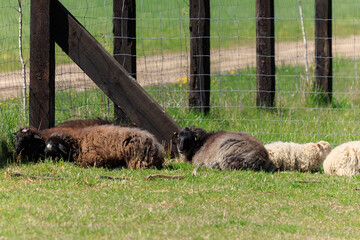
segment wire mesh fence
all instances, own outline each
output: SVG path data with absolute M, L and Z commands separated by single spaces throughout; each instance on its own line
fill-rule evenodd
M 195 125 L 211 130 L 223 129 L 247 132 L 256 136 L 264 143 L 278 140 L 300 142 L 325 140 L 334 145 L 359 138 L 357 131 L 359 124 L 359 76 L 358 69 L 360 50 L 360 21 L 359 3 L 354 0 L 332 0 L 333 99 L 330 104 L 322 104 L 317 97 L 313 87 L 315 80 L 315 0 L 275 0 L 274 6 L 276 82 L 274 107 L 264 108 L 256 105 L 256 13 L 254 0 L 211 0 L 210 5 L 211 80 L 210 101 L 211 109 L 209 114 L 196 113 L 188 109 L 190 63 L 189 1 L 181 0 L 155 0 L 149 1 L 137 0 L 136 5 L 136 48 L 137 67 L 136 80 L 162 107 L 170 116 L 182 126 Z M 9 130 L 28 123 L 28 107 L 23 114 L 24 91 L 24 81 L 21 70 L 22 65 L 19 54 L 19 2 L 7 0 L 0 3 L 0 41 L 2 56 L 0 60 L 0 109 L 2 134 L 6 134 Z M 56 46 L 56 122 L 73 118 L 106 117 L 113 118 L 113 104 L 81 70 L 64 54 L 60 48 Z M 113 2 L 109 0 L 83 0 L 77 1 L 61 0 L 61 2 L 109 52 L 113 53 L 113 21 L 112 12 Z M 22 31 L 22 50 L 26 66 L 26 87 L 29 80 L 30 0 L 21 1 L 23 18 Z

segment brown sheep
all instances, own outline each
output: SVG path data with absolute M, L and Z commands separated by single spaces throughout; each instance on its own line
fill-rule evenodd
M 31 161 L 36 161 L 42 156 L 44 156 L 45 142 L 53 133 L 61 131 L 66 132 L 85 127 L 90 126 L 107 124 L 111 124 L 109 121 L 101 119 L 81 119 L 77 120 L 72 120 L 61 123 L 55 127 L 50 129 L 38 130 L 33 127 L 22 127 L 16 132 L 14 134 L 16 137 L 15 153 L 22 159 L 26 158 Z
M 262 169 L 267 170 L 272 170 L 272 166 L 267 151 L 259 140 L 249 134 L 238 132 L 226 132 L 222 131 L 218 132 L 212 132 L 208 133 L 202 129 L 191 126 L 183 129 L 176 135 L 178 139 L 177 147 L 181 158 L 185 161 L 190 162 L 197 166 L 193 173 L 195 175 L 198 168 L 203 165 L 209 168 L 230 169 L 249 169 L 257 171 Z
M 161 144 L 156 140 L 154 136 L 147 131 L 136 128 L 123 127 L 111 125 L 104 125 L 102 126 L 95 126 L 82 129 L 73 132 L 72 134 L 59 132 L 54 134 L 47 140 L 45 152 L 48 156 L 57 157 L 70 158 L 70 161 L 76 161 L 77 165 L 86 166 L 106 167 L 113 168 L 124 167 L 133 169 L 150 168 L 162 168 L 164 161 L 164 150 Z
M 104 125 L 109 124 L 113 124 L 113 123 L 107 120 L 99 118 L 94 118 L 96 119 L 82 119 L 72 120 L 66 121 L 55 126 L 57 128 L 82 128 L 90 126 Z

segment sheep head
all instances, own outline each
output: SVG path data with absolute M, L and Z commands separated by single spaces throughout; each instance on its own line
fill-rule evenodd
M 61 133 L 55 133 L 51 135 L 48 139 L 45 144 L 45 155 L 54 159 L 60 159 L 60 158 L 73 160 L 72 154 L 75 153 L 75 149 L 77 148 L 77 143 L 76 145 L 75 141 L 70 135 L 63 133 L 59 132 Z
M 16 143 L 15 148 L 16 154 L 21 156 L 23 158 L 27 157 L 32 160 L 37 160 L 40 156 L 44 154 L 45 143 L 44 139 L 40 135 L 39 131 L 34 128 L 30 127 L 25 127 L 18 129 L 20 130 L 14 133 L 16 137 Z
M 177 148 L 179 153 L 184 159 L 186 161 L 190 161 L 196 150 L 195 147 L 196 147 L 197 135 L 193 128 L 191 127 L 184 127 L 186 128 L 182 129 L 177 133 L 176 132 L 174 136 L 177 140 L 176 145 L 177 143 Z
M 320 155 L 321 159 L 325 159 L 330 153 L 332 150 L 332 148 L 328 142 L 324 141 L 321 141 L 317 143 L 317 146 L 320 150 Z

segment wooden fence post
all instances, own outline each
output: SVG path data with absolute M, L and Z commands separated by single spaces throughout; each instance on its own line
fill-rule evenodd
M 257 97 L 256 102 L 258 106 L 272 107 L 274 106 L 275 90 L 275 55 L 274 32 L 274 0 L 256 0 L 256 49 L 257 79 Z
M 136 79 L 136 0 L 113 0 L 113 31 L 114 39 L 113 43 L 114 45 L 113 55 L 116 60 L 125 68 L 134 79 Z M 118 106 L 114 103 L 114 115 L 118 122 L 128 122 L 129 120 L 123 110 Z
M 315 3 L 315 60 L 316 64 L 315 73 L 316 77 L 315 84 L 315 92 L 322 92 L 320 96 L 319 100 L 324 101 L 330 104 L 332 97 L 332 0 L 316 0 Z
M 208 113 L 210 109 L 210 0 L 190 0 L 190 8 L 189 12 L 190 20 L 190 83 L 189 106 L 192 109 L 202 110 L 204 113 Z
M 55 47 L 54 40 L 51 28 L 51 5 L 53 4 L 53 0 L 31 0 L 30 38 L 30 69 L 29 114 L 29 123 L 30 125 L 40 129 L 48 128 L 54 126 L 55 112 Z

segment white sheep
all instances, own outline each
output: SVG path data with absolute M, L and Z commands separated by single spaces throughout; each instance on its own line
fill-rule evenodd
M 285 171 L 289 170 L 310 171 L 316 170 L 320 167 L 322 162 L 331 151 L 332 149 L 329 143 L 324 141 L 321 141 L 317 143 L 308 143 L 302 144 L 290 142 L 279 142 L 281 141 L 268 144 L 266 144 L 265 147 L 268 151 L 270 160 L 273 164 L 274 171 Z
M 324 172 L 330 175 L 347 176 L 351 176 L 355 175 L 360 174 L 360 141 L 352 141 L 350 142 L 344 143 L 334 148 L 330 154 L 328 155 L 323 164 Z

